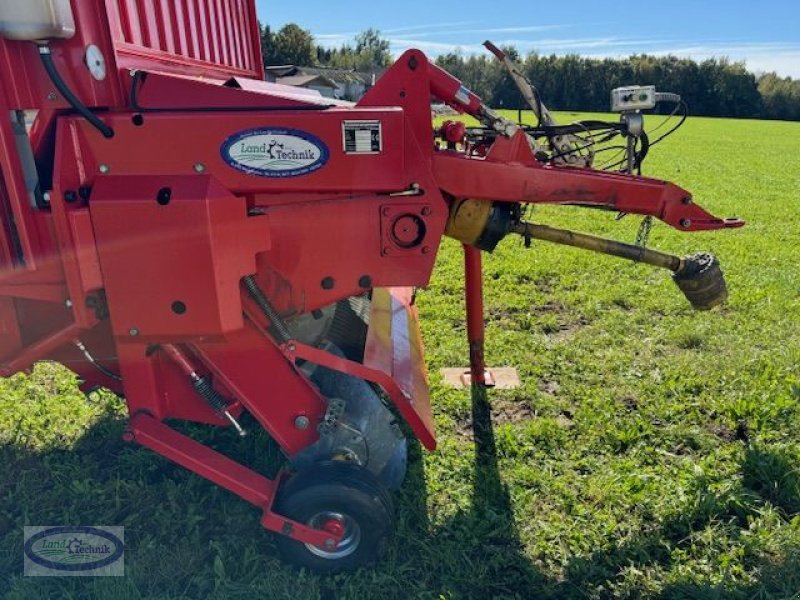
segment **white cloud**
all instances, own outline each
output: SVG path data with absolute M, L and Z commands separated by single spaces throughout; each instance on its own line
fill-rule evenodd
M 552 38 L 538 39 L 519 37 L 492 41 L 499 46 L 514 46 L 523 54 L 534 51 L 546 54 L 562 54 L 576 53 L 593 57 L 623 57 L 635 54 L 672 55 L 700 60 L 727 57 L 735 61 L 744 61 L 749 69 L 754 72 L 775 71 L 780 75 L 800 78 L 800 43 L 788 43 L 726 42 L 717 39 L 712 43 L 692 43 L 685 40 L 620 38 L 616 37 L 588 38 Z M 481 43 L 473 38 L 458 42 L 435 41 L 421 38 L 421 34 L 408 37 L 389 37 L 391 48 L 396 55 L 410 48 L 417 48 L 433 56 L 451 52 L 459 52 L 463 54 L 477 54 L 486 52 Z M 492 29 L 480 30 L 487 35 Z
M 381 30 L 382 35 L 389 40 L 391 50 L 395 56 L 410 48 L 417 48 L 432 56 L 453 52 L 459 52 L 466 55 L 485 53 L 482 43 L 487 37 L 499 46 L 514 46 L 523 54 L 535 51 L 540 53 L 561 55 L 574 53 L 595 57 L 623 57 L 635 54 L 673 55 L 701 60 L 726 56 L 735 61 L 745 61 L 749 69 L 754 72 L 775 71 L 780 75 L 800 78 L 800 43 L 727 41 L 721 39 L 698 41 L 684 38 L 662 39 L 616 36 L 590 37 L 557 37 L 547 32 L 576 27 L 576 25 L 560 24 L 526 26 L 488 27 L 480 28 L 479 21 L 462 20 L 443 23 L 400 26 Z M 352 44 L 356 32 L 339 32 L 335 33 L 314 34 L 317 42 L 327 48 L 339 47 L 344 44 Z M 541 38 L 535 34 L 545 34 Z
M 387 34 L 403 34 L 412 32 L 434 30 L 449 29 L 455 27 L 460 27 L 477 24 L 479 22 L 473 21 L 456 21 L 456 22 L 433 24 L 412 26 L 387 29 L 382 29 L 380 33 Z
M 506 34 L 511 33 L 532 33 L 556 30 L 568 27 L 567 25 L 543 25 L 539 26 L 512 27 L 494 28 L 468 29 L 458 29 L 446 31 L 432 31 L 424 30 L 416 32 L 411 32 L 414 38 L 429 37 L 441 37 L 460 36 L 478 34 L 485 36 L 493 34 L 502 33 Z M 394 33 L 388 31 L 383 33 Z M 393 32 L 397 34 L 402 32 Z

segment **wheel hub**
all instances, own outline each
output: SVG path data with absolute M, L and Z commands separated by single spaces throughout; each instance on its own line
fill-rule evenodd
M 331 548 L 324 548 L 310 544 L 305 544 L 306 548 L 315 555 L 325 559 L 336 560 L 351 555 L 357 549 L 361 539 L 361 530 L 357 522 L 349 516 L 341 513 L 327 511 L 314 514 L 307 522 L 310 527 L 323 530 L 335 536 L 341 536 L 338 544 Z

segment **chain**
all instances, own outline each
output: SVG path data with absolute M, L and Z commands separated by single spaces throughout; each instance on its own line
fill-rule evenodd
M 647 245 L 649 238 L 653 225 L 654 220 L 652 216 L 646 216 L 643 220 L 638 231 L 636 238 L 635 245 L 640 247 L 644 249 Z

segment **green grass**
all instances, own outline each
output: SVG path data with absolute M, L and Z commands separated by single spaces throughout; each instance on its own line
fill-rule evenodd
M 486 262 L 488 362 L 518 367 L 524 385 L 518 390 L 488 392 L 491 413 L 482 398 L 441 386 L 439 367 L 466 364 L 459 246 L 445 242 L 432 283 L 418 295 L 441 448 L 431 455 L 414 450 L 407 482 L 398 498 L 398 529 L 387 559 L 375 568 L 325 579 L 283 566 L 276 556 L 274 538 L 259 528 L 257 509 L 148 452 L 120 442 L 125 416 L 123 403 L 107 394 L 83 398 L 68 375 L 50 365 L 41 365 L 30 375 L 0 381 L 0 596 L 15 599 L 48 597 L 159 598 L 800 598 L 800 292 L 800 163 L 797 158 L 800 124 L 692 118 L 676 136 L 651 151 L 645 174 L 669 179 L 691 190 L 699 203 L 718 215 L 747 218 L 745 230 L 680 235 L 664 226 L 654 228 L 650 246 L 681 254 L 708 249 L 720 257 L 731 292 L 728 306 L 710 313 L 693 312 L 664 272 L 539 242 L 529 251 L 509 239 Z M 22 526 L 26 524 L 104 524 L 126 526 L 126 578 L 22 578 Z M 533 220 L 633 241 L 640 221 L 581 209 L 542 207 L 532 213 Z M 191 427 L 192 434 L 261 470 L 273 470 L 277 451 L 261 434 L 240 441 L 230 432 Z

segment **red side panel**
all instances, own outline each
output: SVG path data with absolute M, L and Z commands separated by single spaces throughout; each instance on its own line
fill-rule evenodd
M 270 247 L 267 217 L 248 217 L 244 199 L 232 196 L 211 177 L 199 175 L 166 177 L 99 177 L 93 192 L 91 212 L 111 315 L 114 334 L 152 340 L 173 340 L 180 337 L 217 336 L 243 328 L 240 277 L 256 272 L 255 255 Z

